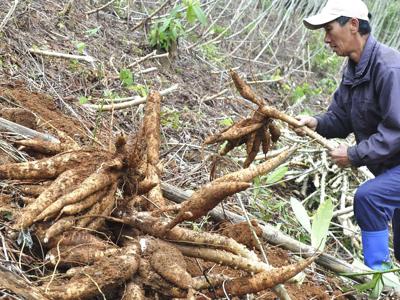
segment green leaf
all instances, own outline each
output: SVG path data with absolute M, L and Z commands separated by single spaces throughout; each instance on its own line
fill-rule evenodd
M 312 231 L 310 218 L 306 210 L 300 201 L 293 197 L 291 197 L 290 200 L 292 209 L 298 222 L 302 225 L 304 229 L 311 234 Z
M 77 50 L 80 54 L 83 54 L 86 47 L 86 44 L 83 42 L 77 42 L 76 41 L 75 46 Z
M 383 274 L 374 274 L 372 280 L 371 280 L 367 282 L 362 284 L 358 284 L 353 287 L 359 292 L 364 292 L 368 290 L 374 289 L 375 287 L 381 279 L 382 275 Z
M 226 127 L 231 126 L 235 123 L 234 122 L 232 118 L 230 117 L 226 117 L 228 118 L 224 118 L 224 119 L 219 121 L 219 125 Z
M 101 26 L 97 27 L 94 28 L 90 29 L 89 29 L 85 31 L 88 36 L 92 36 L 96 35 L 101 28 Z
M 324 249 L 331 219 L 333 215 L 333 206 L 332 201 L 328 198 L 322 203 L 320 205 L 315 214 L 313 218 L 312 226 L 311 239 L 312 246 L 317 249 L 321 251 Z
M 282 166 L 280 167 L 267 176 L 266 183 L 267 184 L 272 184 L 277 182 L 284 178 L 288 170 L 289 169 L 285 166 Z
M 196 21 L 197 17 L 195 12 L 194 7 L 193 5 L 189 5 L 188 7 L 187 5 L 186 14 L 186 18 L 189 24 L 193 24 Z
M 119 73 L 119 77 L 121 81 L 124 86 L 129 86 L 133 84 L 134 82 L 134 77 L 132 73 L 129 69 L 124 68 L 122 69 L 121 69 Z
M 88 98 L 84 96 L 81 96 L 77 99 L 79 100 L 79 104 L 81 104 L 82 105 L 87 103 L 89 99 Z
M 383 282 L 382 278 L 382 274 L 375 274 L 374 276 L 378 277 L 378 280 L 375 285 L 372 291 L 369 296 L 371 296 L 368 298 L 377 299 L 378 299 L 383 290 L 384 285 Z
M 194 5 L 193 8 L 195 14 L 200 23 L 204 26 L 207 24 L 207 18 L 203 11 L 199 5 Z

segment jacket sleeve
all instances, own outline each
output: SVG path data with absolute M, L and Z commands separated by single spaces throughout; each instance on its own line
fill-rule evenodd
M 352 128 L 349 116 L 344 105 L 345 101 L 343 98 L 346 93 L 342 90 L 345 88 L 341 85 L 336 91 L 333 96 L 333 100 L 326 113 L 320 115 L 314 116 L 318 120 L 318 124 L 316 130 L 318 133 L 327 138 L 345 138 L 352 132 Z
M 376 85 L 376 90 L 378 98 L 382 119 L 378 125 L 377 132 L 369 137 L 368 139 L 362 141 L 357 145 L 349 148 L 348 153 L 350 160 L 354 166 L 358 166 L 383 162 L 392 156 L 397 155 L 400 151 L 400 68 L 392 68 L 380 75 Z

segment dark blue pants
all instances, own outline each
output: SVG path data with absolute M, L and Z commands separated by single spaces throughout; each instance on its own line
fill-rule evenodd
M 397 166 L 379 175 L 375 178 L 368 181 L 361 185 L 356 192 L 354 199 L 354 212 L 356 220 L 362 231 L 373 232 L 387 230 L 389 221 L 392 220 L 395 251 L 395 255 L 398 260 L 400 257 L 400 166 Z
M 375 178 L 368 181 L 361 185 L 356 192 L 354 199 L 354 213 L 358 224 L 363 231 L 381 231 L 388 228 L 388 223 L 393 217 L 395 210 L 400 207 L 400 165 L 384 172 Z

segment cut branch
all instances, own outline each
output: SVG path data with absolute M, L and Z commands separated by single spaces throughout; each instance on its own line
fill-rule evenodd
M 47 50 L 33 49 L 32 48 L 28 50 L 31 53 L 38 54 L 42 55 L 55 57 L 62 58 L 80 60 L 85 61 L 89 63 L 92 63 L 98 60 L 90 56 L 73 55 L 71 54 L 56 52 Z
M 3 131 L 8 131 L 29 138 L 36 138 L 41 140 L 50 142 L 55 143 L 60 143 L 60 141 L 52 135 L 41 133 L 29 128 L 0 117 L 0 130 Z
M 82 105 L 85 107 L 97 110 L 104 111 L 108 111 L 128 108 L 129 107 L 145 103 L 147 98 L 148 97 L 134 96 L 136 97 L 132 97 L 117 99 L 119 101 L 127 101 L 123 103 L 104 105 L 88 104 Z M 160 91 L 160 96 L 164 96 L 173 92 L 178 89 L 179 86 L 180 85 L 176 84 L 165 90 Z M 104 99 L 101 101 L 107 101 L 111 102 L 114 100 L 110 99 Z

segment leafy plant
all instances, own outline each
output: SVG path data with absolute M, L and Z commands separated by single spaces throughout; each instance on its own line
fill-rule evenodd
M 286 166 L 280 166 L 280 167 L 273 171 L 271 174 L 267 175 L 265 182 L 267 185 L 276 183 L 277 182 L 283 179 L 286 174 L 288 171 L 288 167 Z
M 197 20 L 203 25 L 207 24 L 207 19 L 203 11 L 200 6 L 200 2 L 197 0 L 184 0 L 183 5 L 178 5 L 173 8 L 169 14 L 167 18 L 155 23 L 150 29 L 149 42 L 151 46 L 162 50 L 169 51 L 172 45 L 176 44 L 179 38 L 185 34 L 185 29 L 183 23 L 185 18 L 187 23 L 194 24 Z M 184 19 L 183 15 L 180 11 L 185 11 L 185 17 Z
M 183 0 L 184 7 L 185 5 L 186 7 L 186 19 L 189 24 L 193 24 L 198 20 L 204 27 L 207 23 L 207 18 L 200 6 L 200 4 L 198 0 Z
M 291 99 L 293 104 L 296 103 L 300 103 L 307 99 L 307 97 L 308 97 L 321 94 L 321 89 L 319 88 L 313 89 L 310 85 L 310 84 L 306 82 L 304 83 L 296 86 L 292 92 Z
M 119 71 L 119 78 L 124 86 L 131 86 L 134 82 L 134 76 L 132 72 L 128 69 L 124 68 Z
M 99 27 L 95 27 L 87 30 L 85 32 L 87 36 L 93 36 L 97 35 L 97 34 L 101 28 L 101 26 L 97 26 Z
M 358 284 L 354 286 L 355 291 L 356 289 L 358 293 L 369 292 L 369 299 L 378 299 L 383 290 L 384 285 L 386 285 L 397 289 L 399 288 L 398 279 L 396 276 L 396 282 L 392 282 L 392 278 L 388 275 L 394 275 L 390 273 L 400 272 L 400 268 L 393 268 L 389 263 L 386 270 L 376 270 L 363 272 L 349 273 L 339 273 L 339 275 L 351 278 L 355 278 L 361 276 L 372 275 L 372 279 L 364 283 Z
M 80 104 L 82 105 L 88 103 L 88 102 L 91 98 L 90 96 L 88 97 L 84 96 L 80 96 L 78 99 L 79 103 Z
M 77 50 L 79 54 L 84 54 L 86 48 L 86 44 L 83 42 L 75 41 L 74 43 Z
M 332 202 L 329 198 L 324 201 L 318 208 L 312 219 L 312 223 L 305 208 L 304 207 L 301 202 L 294 198 L 291 198 L 291 206 L 297 220 L 311 236 L 311 243 L 314 248 L 321 251 L 325 248 L 326 240 L 328 234 L 330 222 L 332 218 L 333 214 L 333 206 Z
M 147 97 L 147 96 L 149 92 L 148 88 L 146 86 L 139 84 L 135 85 L 132 85 L 128 87 L 129 89 L 137 92 L 137 94 L 143 97 Z
M 184 28 L 182 24 L 180 19 L 181 15 L 179 11 L 179 5 L 172 10 L 167 18 L 161 21 L 154 24 L 150 31 L 149 40 L 151 46 L 167 51 L 169 51 L 171 46 L 176 43 L 179 37 L 183 36 L 184 32 Z
M 180 114 L 178 111 L 174 111 L 170 109 L 166 108 L 161 112 L 161 121 L 160 121 L 162 126 L 169 127 L 176 130 L 180 128 L 181 126 Z

